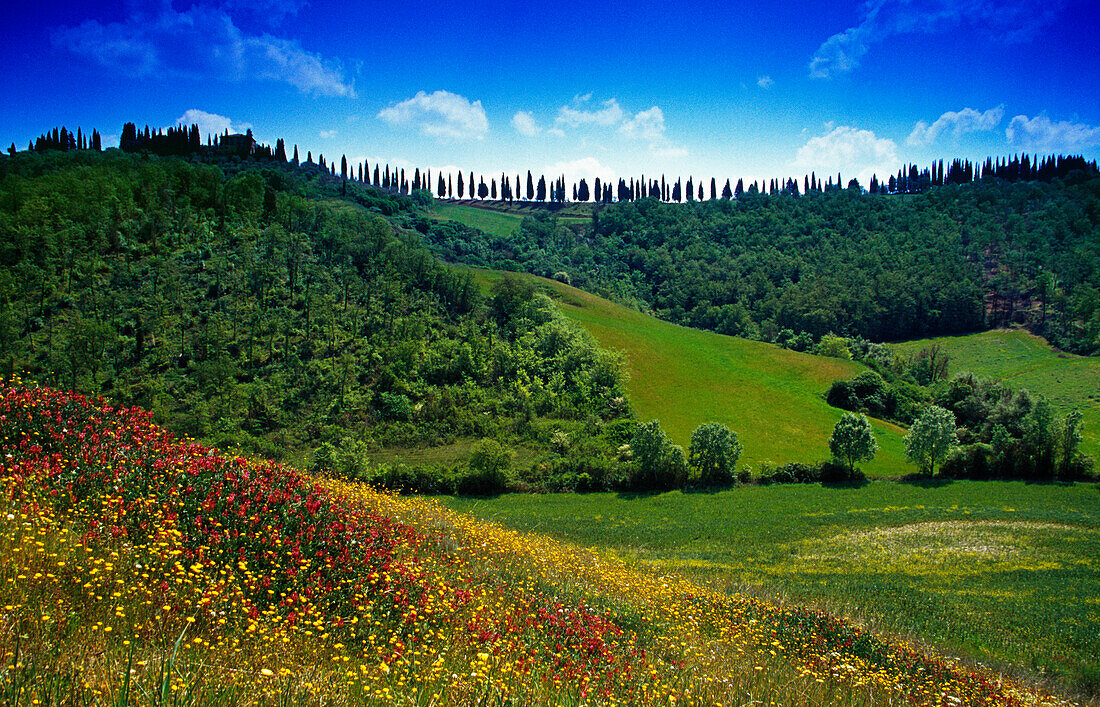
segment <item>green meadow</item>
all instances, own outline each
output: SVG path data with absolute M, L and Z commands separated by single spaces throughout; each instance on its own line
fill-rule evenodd
M 698 425 L 713 421 L 722 422 L 737 432 L 745 450 L 740 461 L 758 471 L 761 463 L 813 462 L 829 458 L 827 440 L 842 412 L 827 405 L 822 396 L 834 379 L 854 377 L 864 367 L 853 362 L 795 352 L 772 345 L 674 325 L 558 282 L 539 279 L 559 295 L 561 311 L 593 334 L 604 348 L 622 352 L 630 377 L 627 392 L 640 420 L 659 419 L 664 429 L 676 443 L 687 446 L 692 432 Z M 898 477 L 916 470 L 904 457 L 904 429 L 890 423 L 873 420 L 880 449 L 874 460 L 860 466 L 871 477 Z
M 1055 350 L 1042 338 L 1020 329 L 1003 329 L 968 335 L 916 340 L 895 344 L 896 350 L 901 353 L 914 353 L 923 347 L 935 344 L 943 348 L 949 356 L 949 374 L 968 370 L 980 376 L 1000 379 L 1013 388 L 1023 388 L 1046 396 L 1063 415 L 1076 407 L 1083 413 L 1082 450 L 1100 461 L 1100 358 L 1079 356 Z
M 434 212 L 442 219 L 453 221 L 478 229 L 490 234 L 507 237 L 512 235 L 516 232 L 523 217 L 516 214 L 443 202 L 436 202 L 433 207 Z
M 448 506 L 515 528 L 545 533 L 577 543 L 607 549 L 627 559 L 684 573 L 730 591 L 761 593 L 851 616 L 874 631 L 932 644 L 937 649 L 1035 679 L 1050 679 L 1068 689 L 1100 689 L 1100 493 L 1095 485 L 1029 485 L 1017 482 L 964 482 L 927 486 L 880 481 L 858 488 L 799 486 L 739 487 L 717 493 L 509 495 L 488 499 L 446 498 Z
M 535 216 L 548 210 L 545 205 L 527 202 L 517 202 L 511 205 L 499 202 L 485 202 L 478 206 L 442 201 L 436 201 L 432 207 L 433 212 L 441 219 L 454 221 L 478 229 L 495 236 L 508 237 L 516 233 L 524 216 Z M 565 224 L 591 221 L 591 205 L 570 204 L 550 211 L 557 220 Z

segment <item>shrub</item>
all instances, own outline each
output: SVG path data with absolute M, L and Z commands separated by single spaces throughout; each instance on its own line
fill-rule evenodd
M 382 465 L 369 472 L 365 480 L 375 486 L 405 494 L 447 494 L 456 492 L 456 478 L 446 470 L 432 466 L 410 466 L 403 464 Z
M 638 425 L 632 438 L 630 446 L 636 465 L 636 473 L 631 483 L 635 488 L 658 489 L 670 489 L 682 487 L 687 480 L 688 473 L 687 460 L 682 448 L 673 444 L 661 428 L 657 420 Z
M 953 478 L 984 479 L 990 478 L 992 471 L 991 461 L 993 456 L 993 446 L 986 444 L 979 443 L 955 447 L 948 453 L 939 471 L 942 476 Z
M 403 394 L 399 394 L 385 392 L 378 394 L 377 406 L 380 417 L 385 420 L 390 421 L 405 421 L 409 420 L 412 414 L 412 406 L 408 397 Z
M 830 333 L 823 336 L 815 348 L 815 353 L 822 356 L 832 357 L 842 359 L 850 360 L 852 356 L 848 346 L 848 340 L 843 337 Z
M 724 424 L 713 422 L 698 426 L 692 434 L 690 449 L 690 462 L 700 472 L 700 480 L 703 485 L 712 486 L 726 485 L 732 482 L 736 463 L 743 449 L 736 434 Z

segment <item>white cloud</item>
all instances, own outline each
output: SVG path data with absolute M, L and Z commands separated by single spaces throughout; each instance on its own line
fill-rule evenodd
M 602 182 L 615 181 L 617 177 L 615 171 L 603 165 L 595 157 L 586 157 L 569 161 L 561 161 L 544 167 L 543 172 L 548 179 L 560 176 L 564 176 L 567 184 L 579 182 L 582 178 L 586 180 L 591 190 L 594 186 L 594 180 L 598 177 Z
M 658 106 L 654 106 L 649 109 L 638 113 L 633 117 L 623 122 L 619 129 L 622 134 L 630 138 L 642 139 L 654 142 L 664 139 L 665 133 L 664 113 Z
M 872 131 L 862 130 L 847 126 L 837 126 L 824 135 L 811 138 L 798 150 L 793 166 L 806 172 L 816 171 L 819 176 L 825 178 L 830 174 L 840 172 L 846 185 L 848 179 L 856 177 L 865 189 L 872 174 L 885 175 L 892 173 L 898 166 L 897 147 L 893 140 L 877 137 Z
M 880 43 L 895 35 L 940 33 L 965 25 L 975 34 L 1010 43 L 1030 40 L 1061 12 L 1066 0 L 917 0 L 867 0 L 861 23 L 827 38 L 816 51 L 809 64 L 810 77 L 826 79 L 855 70 L 873 45 Z
M 512 118 L 511 123 L 516 132 L 524 136 L 533 137 L 540 133 L 541 129 L 537 124 L 531 112 L 523 111 L 518 111 Z
M 323 139 L 331 139 L 335 137 L 338 133 L 334 128 L 329 130 L 323 130 L 319 132 L 319 136 Z
M 680 158 L 688 156 L 690 153 L 686 148 L 672 145 L 651 145 L 651 152 L 655 157 L 664 158 Z
M 618 124 L 622 121 L 624 114 L 616 99 L 612 98 L 601 103 L 602 108 L 595 110 L 589 110 L 584 107 L 591 99 L 591 93 L 586 95 L 574 97 L 573 105 L 561 107 L 555 120 L 555 126 L 560 128 L 561 126 L 576 127 L 587 124 L 593 124 L 601 126 L 613 126 Z
M 957 139 L 964 134 L 972 132 L 993 130 L 1000 123 L 1004 115 L 1004 105 L 981 112 L 967 107 L 959 111 L 949 111 L 944 113 L 930 125 L 924 121 L 919 121 L 914 127 L 907 140 L 907 144 L 911 146 L 930 145 L 936 141 L 944 131 L 949 131 Z
M 227 132 L 231 134 L 242 133 L 252 128 L 251 123 L 238 123 L 233 121 L 228 117 L 208 112 L 198 109 L 188 109 L 176 120 L 175 125 L 181 125 L 188 127 L 194 124 L 198 126 L 200 134 L 205 141 L 206 136 L 215 135 L 221 135 Z
M 1010 122 L 1006 130 L 1006 139 L 1013 145 L 1025 150 L 1052 152 L 1077 152 L 1100 145 L 1100 127 L 1066 121 L 1052 121 L 1044 114 L 1029 119 L 1026 115 L 1017 115 Z
M 775 82 L 769 75 L 764 75 L 759 77 L 756 83 L 761 88 L 766 90 L 771 88 Z
M 90 60 L 118 73 L 139 77 L 166 75 L 237 82 L 257 79 L 286 82 L 305 94 L 334 97 L 355 97 L 355 92 L 340 63 L 305 50 L 297 40 L 283 39 L 267 33 L 252 36 L 238 28 L 226 8 L 197 4 L 182 12 L 177 11 L 168 3 L 162 3 L 150 12 L 135 8 L 130 17 L 120 22 L 103 24 L 95 20 L 87 20 L 78 25 L 58 28 L 50 34 L 53 45 Z
M 447 139 L 482 139 L 488 130 L 488 119 L 480 101 L 471 102 L 463 96 L 440 89 L 431 94 L 421 91 L 411 98 L 383 109 L 377 117 L 393 125 L 404 126 L 416 126 L 423 135 Z

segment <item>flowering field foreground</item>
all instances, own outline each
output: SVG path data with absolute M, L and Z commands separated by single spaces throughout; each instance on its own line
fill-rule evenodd
M 829 615 L 713 593 L 682 578 L 633 567 L 606 555 L 497 526 L 446 510 L 429 499 L 388 496 L 361 485 L 309 477 L 276 464 L 225 457 L 194 442 L 180 441 L 151 423 L 148 413 L 17 382 L 0 390 L 0 463 L 4 493 L 0 505 L 0 698 L 6 704 L 417 704 L 803 704 L 1051 705 L 1067 703 L 902 645 L 883 641 Z

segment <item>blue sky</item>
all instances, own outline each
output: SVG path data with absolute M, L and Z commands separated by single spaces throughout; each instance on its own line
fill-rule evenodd
M 55 125 L 94 127 L 115 143 L 123 121 L 162 127 L 198 121 L 204 132 L 251 128 L 261 142 L 280 138 L 325 157 L 481 173 L 542 172 L 577 177 L 683 176 L 756 179 L 842 172 L 845 179 L 895 171 L 904 162 L 1033 152 L 1100 155 L 1100 68 L 1096 47 L 1100 11 L 1091 0 L 877 0 L 807 4 L 637 0 L 623 3 L 355 2 L 320 0 L 225 0 L 130 2 L 19 4 L 1 11 L 0 140 L 23 149 L 28 141 Z

